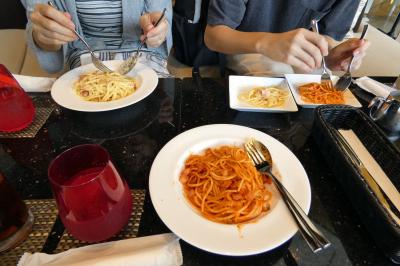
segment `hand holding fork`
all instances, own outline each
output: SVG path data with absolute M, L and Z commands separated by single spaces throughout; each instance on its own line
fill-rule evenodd
M 344 90 L 348 88 L 350 85 L 352 81 L 351 70 L 352 65 L 355 58 L 354 54 L 351 58 L 347 68 L 347 70 L 343 76 L 341 77 L 340 78 L 336 84 L 336 89 L 340 90 Z M 363 40 L 368 30 L 368 24 L 366 24 L 363 29 L 361 36 L 360 35 L 360 40 Z
M 137 48 L 136 51 L 132 53 L 130 57 L 123 62 L 118 69 L 117 72 L 121 74 L 125 74 L 132 70 L 133 68 L 136 64 L 141 53 L 141 51 L 144 45 L 147 41 L 149 36 L 145 36 Z M 164 18 L 166 12 L 166 8 L 164 8 L 161 14 L 161 15 L 155 23 L 153 27 L 156 28 Z M 162 41 L 164 41 L 164 37 Z
M 74 29 L 73 30 L 73 31 L 75 34 L 86 47 L 91 55 L 91 58 L 93 63 L 96 68 L 103 72 L 114 72 L 106 66 L 94 53 L 94 52 L 89 45 L 79 33 Z M 55 5 L 54 5 L 52 1 L 48 1 L 48 5 L 49 5 L 54 8 L 57 9 Z
M 331 80 L 331 77 L 329 73 L 328 69 L 326 65 L 324 56 L 322 56 L 322 62 L 323 72 L 321 76 L 321 84 L 328 88 L 334 89 L 333 88 L 333 84 Z M 312 25 L 313 31 L 314 31 L 319 34 L 319 31 L 318 24 L 317 20 L 313 19 L 311 23 Z

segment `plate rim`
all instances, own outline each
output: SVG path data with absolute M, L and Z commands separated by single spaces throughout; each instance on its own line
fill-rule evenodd
M 230 124 L 211 124 L 190 129 L 176 136 L 167 143 L 164 146 L 157 155 L 153 162 L 150 172 L 149 179 L 149 190 L 151 201 L 155 210 L 159 217 L 171 231 L 190 244 L 200 249 L 216 254 L 234 256 L 242 256 L 253 255 L 269 251 L 281 245 L 290 239 L 298 230 L 294 221 L 289 222 L 290 230 L 286 230 L 284 236 L 278 242 L 266 247 L 250 248 L 252 249 L 242 252 L 236 250 L 232 252 L 222 248 L 217 249 L 208 247 L 200 244 L 194 239 L 188 237 L 184 230 L 179 230 L 179 227 L 170 223 L 171 222 L 168 218 L 162 217 L 163 208 L 158 201 L 160 198 L 155 193 L 156 188 L 154 183 L 157 178 L 153 176 L 157 174 L 155 169 L 164 155 L 163 154 L 168 151 L 169 147 L 177 142 L 182 141 L 181 138 L 189 138 L 193 131 L 209 130 L 211 128 L 220 128 L 220 130 L 224 129 L 223 133 L 230 132 L 234 132 L 234 129 L 240 128 L 246 132 L 257 133 L 257 135 L 263 135 L 269 140 L 273 139 L 277 143 L 284 149 L 291 154 L 292 159 L 300 168 L 302 177 L 296 181 L 302 182 L 306 193 L 303 204 L 300 203 L 307 214 L 309 212 L 311 204 L 311 188 L 308 176 L 303 166 L 296 156 L 282 143 L 268 134 L 252 128 Z M 283 215 L 283 218 L 292 217 L 284 204 L 282 200 L 278 200 L 280 205 L 276 215 Z M 207 224 L 212 223 L 203 217 L 203 222 L 200 223 L 207 226 Z M 225 127 L 234 127 L 229 130 Z M 178 163 L 179 155 L 175 162 Z M 192 209 L 190 213 L 195 214 L 195 213 Z M 187 150 L 191 147 L 186 147 L 185 150 Z M 165 204 L 163 199 L 161 204 Z M 176 167 L 174 172 L 178 171 Z M 173 184 L 171 188 L 176 187 Z M 172 181 L 175 178 L 171 178 Z M 251 226 L 251 224 L 245 226 Z
M 249 112 L 255 112 L 276 113 L 297 112 L 298 110 L 297 104 L 287 82 L 285 78 L 273 77 L 255 76 L 233 75 L 229 75 L 228 87 L 229 89 L 229 104 L 230 108 L 235 110 Z M 236 91 L 237 91 L 236 87 L 231 86 L 231 79 L 239 79 L 237 78 L 244 79 L 255 79 L 274 80 L 278 81 L 285 82 L 285 86 L 287 90 L 290 94 L 289 96 L 291 104 L 289 108 L 279 108 L 273 107 L 269 108 L 251 107 L 252 106 L 246 107 L 242 107 L 235 105 L 232 99 L 237 95 Z
M 59 77 L 56 80 L 52 85 L 50 93 L 53 100 L 59 105 L 67 109 L 75 111 L 86 112 L 98 112 L 109 111 L 123 108 L 132 105 L 141 101 L 146 98 L 157 88 L 158 82 L 158 77 L 155 71 L 151 68 L 146 65 L 141 63 L 137 63 L 137 66 L 128 73 L 137 69 L 142 72 L 144 71 L 148 72 L 146 76 L 150 74 L 149 82 L 150 82 L 149 87 L 142 96 L 131 101 L 126 101 L 126 98 L 133 95 L 128 95 L 128 96 L 114 101 L 106 102 L 91 102 L 82 100 L 82 103 L 87 103 L 87 107 L 83 107 L 72 106 L 69 104 L 65 104 L 60 98 L 56 92 L 66 88 L 56 88 L 59 82 L 64 82 L 63 77 L 65 78 L 66 75 L 71 75 L 71 72 L 76 72 L 88 68 L 88 72 L 96 70 L 95 66 L 91 63 L 70 70 Z M 123 62 L 123 60 L 109 60 L 103 62 L 107 67 L 115 68 L 115 64 L 119 64 Z M 115 102 L 121 100 L 125 100 L 119 104 Z M 97 107 L 93 108 L 98 103 Z M 103 106 L 98 106 L 101 104 Z

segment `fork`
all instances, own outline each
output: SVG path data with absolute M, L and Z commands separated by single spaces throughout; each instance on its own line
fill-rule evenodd
M 80 34 L 74 29 L 73 30 L 73 31 L 84 45 L 85 45 L 91 55 L 91 58 L 93 63 L 96 68 L 103 72 L 114 72 L 106 66 L 99 58 L 97 58 L 93 51 L 88 44 Z M 48 5 L 49 5 L 54 8 L 57 9 L 57 8 L 53 3 L 52 1 L 48 1 Z
M 136 64 L 141 53 L 141 51 L 143 47 L 147 40 L 147 35 L 141 42 L 137 48 L 135 52 L 133 52 L 131 56 L 122 63 L 118 69 L 117 72 L 123 75 L 127 73 L 131 70 L 133 69 L 133 68 Z M 164 8 L 160 17 L 156 22 L 153 27 L 157 27 L 164 17 L 166 12 L 166 8 Z
M 350 86 L 352 79 L 351 72 L 350 74 L 352 64 L 354 60 L 355 56 L 353 55 L 349 63 L 346 73 L 341 77 L 340 78 L 336 84 L 335 87 L 337 90 L 342 91 L 346 89 Z M 360 40 L 363 40 L 367 32 L 368 28 L 368 24 L 365 24 L 362 33 L 360 37 Z
M 316 253 L 320 251 L 325 248 L 329 247 L 331 244 L 325 237 L 316 227 L 312 222 L 307 216 L 292 196 L 275 176 L 271 171 L 272 162 L 270 162 L 271 160 L 268 149 L 261 143 L 252 139 L 245 143 L 245 148 L 248 155 L 259 172 L 268 174 L 271 178 L 273 182 L 282 196 L 283 200 L 287 206 L 299 228 L 301 234 L 313 252 Z M 269 162 L 266 158 L 267 156 L 270 160 Z M 264 156 L 265 152 L 268 155 Z M 262 147 L 258 146 L 262 145 Z
M 331 89 L 333 89 L 333 86 L 330 75 L 327 69 L 324 56 L 322 56 L 322 61 L 323 71 L 321 77 L 321 84 Z M 315 32 L 319 34 L 319 31 L 318 24 L 317 20 L 313 19 L 311 22 L 312 27 L 314 31 Z

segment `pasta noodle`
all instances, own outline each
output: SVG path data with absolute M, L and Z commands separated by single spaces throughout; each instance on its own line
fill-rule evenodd
M 272 198 L 272 193 L 266 189 L 266 183 L 270 183 L 269 179 L 258 172 L 243 149 L 235 146 L 223 146 L 216 148 L 207 148 L 204 153 L 199 155 L 190 155 L 186 162 L 183 170 L 180 175 L 180 181 L 183 186 L 185 196 L 194 207 L 205 217 L 216 222 L 228 224 L 239 224 L 251 221 L 270 209 L 270 201 Z
M 299 92 L 303 101 L 312 103 L 323 104 L 344 104 L 345 102 L 344 96 L 342 91 L 339 91 L 333 88 L 329 88 L 319 83 L 309 83 L 299 87 Z
M 251 90 L 241 93 L 238 98 L 243 101 L 257 107 L 266 108 L 281 106 L 285 103 L 285 99 L 288 97 L 289 93 L 281 89 L 273 87 L 257 87 Z
M 103 102 L 111 101 L 123 98 L 133 93 L 137 88 L 137 81 L 133 78 L 125 76 L 115 72 L 108 73 L 98 72 L 94 72 L 86 74 L 80 76 L 79 80 L 74 83 L 74 89 L 76 93 L 86 101 Z

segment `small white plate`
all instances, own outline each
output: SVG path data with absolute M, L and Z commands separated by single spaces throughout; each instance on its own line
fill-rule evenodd
M 126 74 L 128 76 L 137 79 L 139 83 L 139 87 L 135 92 L 128 96 L 117 100 L 106 102 L 94 102 L 86 101 L 76 94 L 73 88 L 74 82 L 78 80 L 80 75 L 92 72 L 97 70 L 93 64 L 85 65 L 74 69 L 66 73 L 54 82 L 51 91 L 51 95 L 56 103 L 68 109 L 86 112 L 95 112 L 112 110 L 125 107 L 140 101 L 152 93 L 158 84 L 158 76 L 152 69 L 142 64 L 138 63 L 131 71 Z M 121 60 L 103 61 L 106 66 L 112 69 L 117 69 L 119 65 L 124 61 Z
M 174 138 L 163 147 L 156 157 L 151 167 L 149 179 L 149 189 L 152 203 L 158 215 L 170 230 L 185 241 L 201 249 L 214 253 L 233 256 L 240 256 L 257 254 L 276 248 L 288 240 L 297 232 L 298 228 L 295 221 L 281 198 L 277 196 L 276 204 L 269 213 L 254 222 L 243 225 L 239 231 L 236 225 L 216 223 L 209 220 L 200 215 L 188 202 L 183 193 L 183 189 L 179 179 L 180 174 L 189 155 L 203 152 L 206 148 L 224 145 L 235 145 L 242 146 L 248 139 L 253 137 L 267 146 L 273 159 L 273 171 L 279 173 L 283 185 L 289 191 L 306 213 L 309 211 L 311 202 L 311 190 L 307 174 L 297 157 L 282 143 L 270 136 L 260 131 L 243 126 L 223 124 L 215 124 L 198 127 L 184 132 Z
M 298 111 L 297 106 L 289 89 L 285 80 L 286 79 L 280 78 L 256 77 L 250 76 L 233 76 L 229 76 L 229 97 L 230 107 L 237 110 L 241 111 L 264 112 L 294 112 Z M 285 101 L 285 104 L 282 106 L 267 108 L 256 107 L 248 103 L 242 101 L 237 98 L 242 92 L 247 91 L 259 86 L 272 86 L 282 88 L 282 90 L 287 91 L 289 94 Z
M 303 74 L 286 74 L 285 77 L 289 86 L 289 87 L 292 92 L 297 104 L 305 108 L 314 108 L 321 105 L 323 104 L 315 104 L 303 101 L 298 91 L 298 87 L 305 84 L 313 82 L 321 83 L 321 75 Z M 361 104 L 357 99 L 351 92 L 348 88 L 344 92 L 345 103 L 344 104 L 359 108 L 363 106 Z M 339 78 L 338 76 L 331 76 L 332 82 L 334 86 L 336 84 Z

